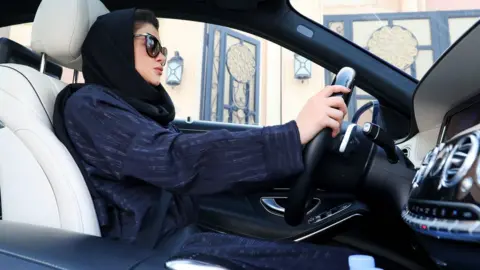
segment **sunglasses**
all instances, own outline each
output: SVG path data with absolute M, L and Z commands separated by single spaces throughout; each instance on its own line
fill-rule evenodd
M 144 37 L 145 39 L 145 43 L 146 51 L 149 56 L 153 58 L 156 58 L 160 53 L 165 56 L 166 59 L 167 57 L 168 51 L 166 47 L 162 47 L 160 41 L 154 36 L 148 33 L 143 33 L 145 34 L 138 34 L 134 35 L 135 38 L 140 37 Z M 162 66 L 164 66 L 166 61 L 162 61 Z

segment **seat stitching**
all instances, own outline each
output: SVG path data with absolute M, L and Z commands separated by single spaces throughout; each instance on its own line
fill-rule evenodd
M 83 212 L 80 206 L 79 207 L 79 202 L 78 197 L 76 191 L 71 185 L 69 181 L 65 181 L 66 183 L 69 187 L 75 197 L 75 202 L 76 200 L 75 207 L 80 215 L 80 225 L 82 230 L 84 231 L 85 229 L 84 222 L 82 214 Z M 45 145 L 47 144 L 43 139 L 30 129 L 20 128 L 15 131 L 15 134 L 22 131 L 31 133 L 33 135 Z M 42 163 L 37 160 L 38 165 L 39 165 L 47 178 L 51 187 L 54 192 L 55 201 L 57 202 L 57 209 L 58 207 L 58 202 L 55 190 L 52 185 L 49 177 L 45 171 L 43 166 Z M 61 214 L 59 210 L 60 219 L 60 223 L 62 220 L 62 212 Z M 21 138 L 22 137 L 17 135 L 21 141 L 25 144 Z M 45 152 L 51 155 L 50 151 Z M 55 159 L 55 157 L 51 156 L 52 159 Z M 66 176 L 62 172 L 61 175 Z M 63 226 L 61 223 L 61 227 L 63 228 Z M 35 156 L 33 153 L 31 154 Z M 79 224 L 74 224 L 77 225 Z
M 40 114 L 36 111 L 29 108 L 29 107 L 32 107 L 25 104 L 23 101 L 10 93 L 3 88 L 0 87 L 0 91 L 1 91 L 7 95 L 12 98 L 16 101 L 17 101 L 22 105 L 26 106 L 29 110 L 33 111 L 33 112 L 37 117 L 41 118 Z M 47 118 L 50 119 L 48 115 L 47 114 Z M 41 104 L 41 101 L 40 102 Z
M 34 90 L 35 94 L 39 100 L 41 105 L 45 112 L 45 113 L 51 124 L 53 127 L 53 123 L 49 116 L 48 112 L 44 105 L 40 96 L 36 90 L 36 89 L 28 78 L 23 73 L 16 69 L 10 66 L 2 65 L 0 65 L 0 66 L 8 68 L 17 72 L 26 79 L 32 88 Z M 49 76 L 47 75 L 43 74 L 46 76 Z

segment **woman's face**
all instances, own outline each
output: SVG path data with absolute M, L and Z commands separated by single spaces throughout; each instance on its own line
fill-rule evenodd
M 149 83 L 154 86 L 157 86 L 161 83 L 160 78 L 163 72 L 163 65 L 165 64 L 166 58 L 160 51 L 156 57 L 152 57 L 147 51 L 149 44 L 146 36 L 142 36 L 148 34 L 160 41 L 159 32 L 153 25 L 149 24 L 144 24 L 133 34 L 135 35 L 134 42 L 134 51 L 135 67 L 138 73 Z

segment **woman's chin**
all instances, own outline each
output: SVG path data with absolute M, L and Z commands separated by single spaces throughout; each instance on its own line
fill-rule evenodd
M 156 87 L 160 85 L 161 84 L 161 80 L 159 79 L 155 80 L 151 80 L 150 83 L 151 85 Z

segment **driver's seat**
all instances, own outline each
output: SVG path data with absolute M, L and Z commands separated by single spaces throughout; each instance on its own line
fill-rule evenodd
M 11 221 L 21 222 L 58 228 L 90 235 L 100 236 L 99 226 L 89 190 L 76 163 L 64 145 L 58 140 L 53 132 L 52 123 L 53 108 L 57 94 L 66 84 L 43 73 L 31 67 L 15 64 L 2 64 L 0 68 L 0 149 L 4 149 L 0 155 L 0 179 L 4 219 Z M 82 66 L 81 49 L 84 40 L 91 26 L 98 17 L 109 12 L 100 0 L 42 0 L 33 23 L 31 48 L 36 52 L 41 54 L 51 61 L 65 67 L 80 71 Z M 157 263 L 163 263 L 169 269 L 226 269 L 209 263 L 179 258 L 168 262 L 163 259 Z M 175 236 L 170 245 L 161 250 L 161 255 L 169 258 L 173 243 L 180 241 Z
M 16 63 L 0 64 L 0 71 L 0 167 L 0 185 L 2 212 L 2 219 L 4 220 L 58 228 L 79 233 L 100 236 L 100 230 L 91 196 L 79 168 L 68 151 L 53 133 L 52 124 L 53 109 L 57 93 L 64 88 L 66 84 L 57 79 L 40 72 L 40 60 L 38 66 L 18 64 L 20 60 Z M 97 16 L 109 12 L 100 1 L 80 0 L 47 0 L 41 2 L 34 20 L 32 35 L 32 49 L 39 53 L 46 53 L 51 61 L 76 70 L 80 65 L 80 49 L 87 32 Z M 25 59 L 22 55 L 12 55 L 13 59 Z M 12 54 L 18 53 L 19 50 L 10 50 Z

